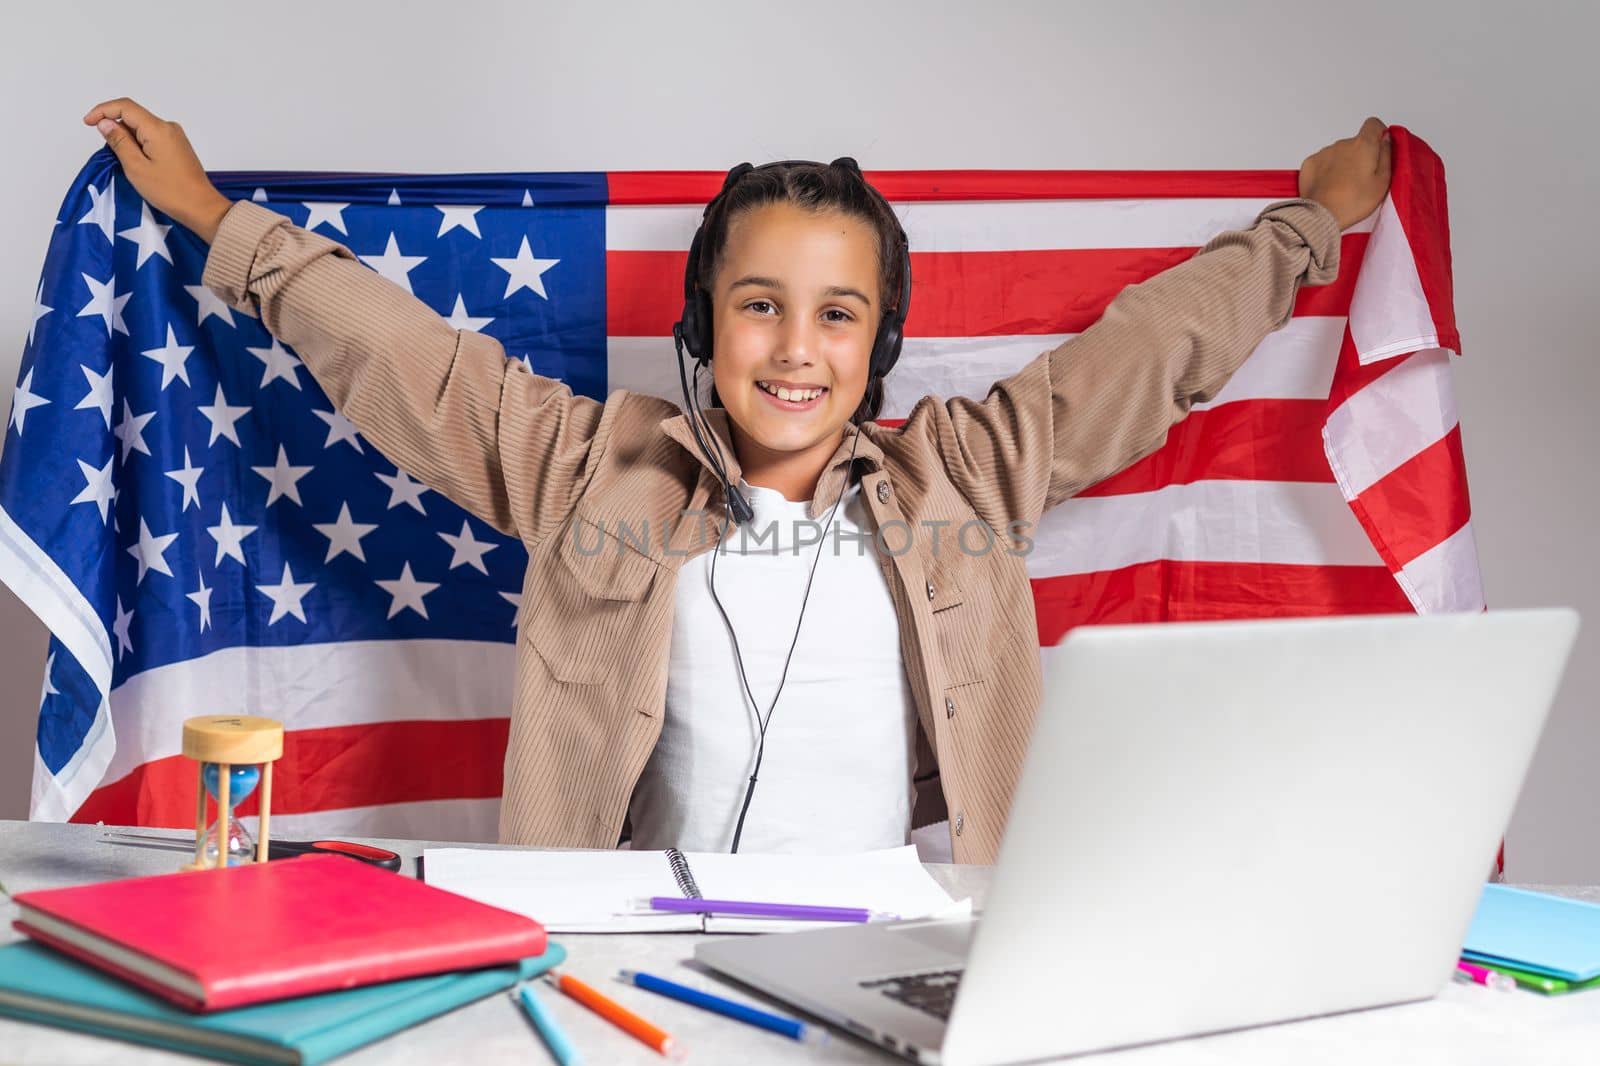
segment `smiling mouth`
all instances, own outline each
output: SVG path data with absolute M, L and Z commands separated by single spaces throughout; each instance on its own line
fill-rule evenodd
M 804 410 L 816 405 L 829 391 L 826 387 L 816 386 L 793 388 L 764 381 L 756 381 L 756 385 L 759 391 L 781 407 L 792 410 Z

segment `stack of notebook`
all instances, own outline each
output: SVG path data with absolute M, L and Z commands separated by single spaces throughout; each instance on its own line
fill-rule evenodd
M 16 927 L 34 940 L 0 947 L 0 1014 L 241 1062 L 315 1064 L 536 975 L 565 957 L 538 922 L 342 857 L 321 855 L 208 871 L 189 872 L 18 894 Z
M 1463 959 L 1513 977 L 1519 986 L 1550 994 L 1600 987 L 1600 907 L 1592 903 L 1493 884 L 1486 886 L 1463 946 Z

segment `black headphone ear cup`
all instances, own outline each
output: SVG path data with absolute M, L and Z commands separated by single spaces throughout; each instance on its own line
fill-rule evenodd
M 882 321 L 872 354 L 870 373 L 875 376 L 886 375 L 896 363 L 903 345 L 904 326 L 908 312 L 911 282 L 909 248 L 903 230 L 901 233 L 902 261 L 901 291 L 898 305 L 893 313 Z
M 681 334 L 683 346 L 687 349 L 691 357 L 699 361 L 701 357 L 700 352 L 698 317 L 696 301 L 692 300 L 686 300 L 681 317 Z
M 902 347 L 903 335 L 898 321 L 890 324 L 879 340 L 874 349 L 871 372 L 875 376 L 886 376 L 897 361 Z
M 694 316 L 696 324 L 695 344 L 694 353 L 701 366 L 708 365 L 712 357 L 713 338 L 712 331 L 712 311 L 710 299 L 702 290 L 698 290 L 695 297 L 691 302 L 694 308 Z

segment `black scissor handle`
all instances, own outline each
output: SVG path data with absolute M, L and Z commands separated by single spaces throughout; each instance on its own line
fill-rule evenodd
M 268 843 L 268 859 L 274 859 L 321 853 L 341 855 L 385 869 L 398 872 L 402 861 L 400 855 L 390 850 L 356 842 L 337 840 L 326 840 L 298 841 L 270 839 Z

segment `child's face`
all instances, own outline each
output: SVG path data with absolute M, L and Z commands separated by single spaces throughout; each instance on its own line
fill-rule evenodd
M 784 202 L 753 209 L 734 221 L 714 285 L 714 354 L 711 364 L 717 392 L 732 421 L 753 443 L 778 454 L 831 449 L 865 393 L 872 345 L 881 311 L 875 234 L 868 224 L 837 212 L 813 213 Z M 772 393 L 778 386 L 794 394 L 788 400 Z

